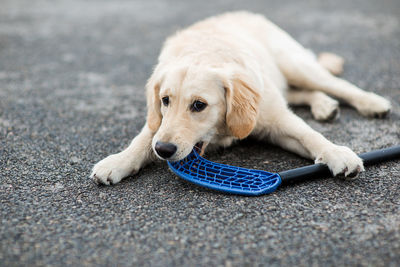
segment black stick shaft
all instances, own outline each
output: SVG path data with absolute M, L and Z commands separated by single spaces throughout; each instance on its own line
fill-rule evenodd
M 331 177 L 332 175 L 326 164 L 316 164 L 307 166 L 285 171 L 278 173 L 281 177 L 283 182 L 295 181 L 307 178 L 320 177 Z M 363 161 L 365 166 L 376 164 L 382 162 L 396 159 L 400 159 L 400 145 L 392 147 L 382 149 L 360 154 L 359 156 Z

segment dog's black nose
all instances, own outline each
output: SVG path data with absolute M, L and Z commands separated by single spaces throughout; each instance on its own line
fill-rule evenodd
M 177 148 L 174 144 L 170 143 L 165 143 L 158 141 L 157 141 L 155 145 L 155 149 L 158 155 L 163 158 L 166 159 L 170 158 L 177 150 Z

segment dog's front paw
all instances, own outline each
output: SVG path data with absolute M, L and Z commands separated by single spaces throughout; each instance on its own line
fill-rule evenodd
M 380 96 L 373 93 L 366 93 L 366 94 L 360 97 L 354 104 L 357 109 L 362 115 L 370 117 L 379 118 L 384 118 L 390 112 L 391 106 L 390 102 L 384 98 Z
M 95 165 L 90 176 L 91 179 L 98 184 L 110 185 L 115 184 L 119 182 L 124 178 L 137 173 L 138 168 L 134 168 L 130 162 L 126 160 L 126 158 L 120 153 L 114 154 L 107 157 L 102 160 Z
M 317 157 L 315 163 L 322 163 L 327 165 L 331 171 L 334 176 L 343 176 L 347 178 L 356 178 L 360 172 L 364 170 L 362 159 L 357 156 L 352 150 L 347 147 L 343 146 L 336 146 L 336 145 L 331 148 L 324 151 Z

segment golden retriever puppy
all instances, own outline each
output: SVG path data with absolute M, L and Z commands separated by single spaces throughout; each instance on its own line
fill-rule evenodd
M 342 71 L 343 59 L 333 54 L 326 53 L 317 58 L 282 30 L 262 16 L 245 12 L 233 12 L 209 18 L 175 34 L 166 41 L 159 57 L 158 63 L 147 84 L 147 122 L 140 133 L 124 151 L 109 156 L 99 162 L 94 166 L 91 177 L 95 182 L 108 185 L 117 183 L 123 178 L 136 173 L 146 164 L 158 157 L 165 160 L 176 161 L 185 158 L 196 145 L 202 153 L 208 146 L 229 146 L 236 140 L 252 136 L 262 140 L 267 140 L 299 155 L 327 165 L 333 174 L 353 178 L 364 170 L 362 161 L 350 148 L 334 144 L 310 127 L 288 108 L 288 104 L 305 104 L 310 106 L 313 116 L 318 120 L 331 120 L 339 115 L 338 101 L 329 96 L 339 99 L 354 107 L 364 116 L 382 117 L 388 113 L 391 107 L 388 101 L 374 93 L 366 92 L 349 82 L 334 76 Z

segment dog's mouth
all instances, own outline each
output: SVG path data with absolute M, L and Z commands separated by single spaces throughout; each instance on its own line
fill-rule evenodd
M 206 145 L 205 144 L 203 141 L 199 141 L 201 142 L 196 143 L 194 147 L 193 147 L 196 152 L 200 155 L 202 156 L 204 153 Z

